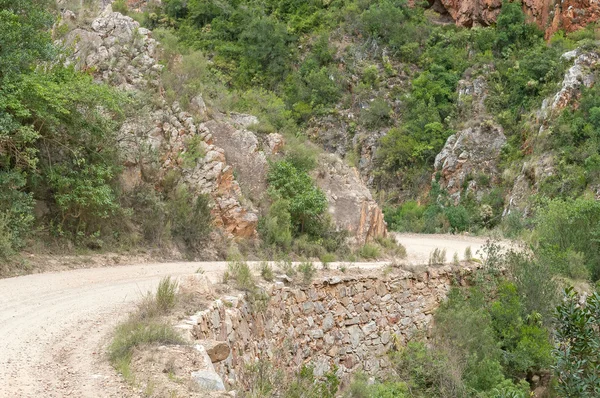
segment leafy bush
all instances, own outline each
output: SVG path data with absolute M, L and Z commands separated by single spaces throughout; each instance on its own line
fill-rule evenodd
M 559 291 L 557 282 L 554 279 L 554 273 L 548 263 L 542 259 L 537 258 L 529 254 L 523 248 L 518 251 L 512 250 L 508 251 L 505 256 L 504 261 L 510 277 L 516 286 L 524 307 L 527 314 L 541 314 L 543 324 L 549 327 L 555 307 L 558 302 L 558 295 Z
M 390 228 L 395 231 L 404 232 L 421 232 L 423 229 L 423 220 L 422 220 L 426 207 L 420 205 L 415 201 L 408 201 L 394 209 L 388 207 L 384 209 L 385 220 Z
M 289 201 L 289 210 L 293 227 L 293 231 L 296 235 L 304 233 L 310 234 L 314 236 L 319 236 L 323 228 L 323 215 L 326 209 L 327 201 L 325 196 L 322 191 L 315 186 L 309 175 L 305 172 L 299 170 L 288 161 L 282 161 L 271 164 L 267 179 L 270 186 L 271 196 Z
M 573 258 L 580 252 L 583 256 L 583 261 L 587 267 L 593 280 L 600 278 L 600 201 L 582 199 L 572 200 L 562 200 L 556 199 L 548 202 L 547 206 L 541 209 L 536 216 L 536 228 L 542 261 L 547 261 L 558 272 L 573 272 L 581 276 L 580 266 L 581 260 Z
M 0 238 L 2 250 L 0 252 L 3 257 L 6 257 L 25 246 L 25 240 L 31 235 L 34 218 L 33 215 L 33 198 L 31 194 L 22 191 L 26 185 L 25 177 L 22 173 L 16 172 L 4 172 L 0 170 Z
M 204 195 L 199 195 L 195 199 L 186 187 L 182 185 L 176 188 L 167 202 L 167 209 L 171 223 L 172 237 L 180 239 L 184 243 L 186 248 L 193 251 L 199 250 L 208 237 L 212 227 L 212 219 L 208 196 Z
M 13 243 L 14 239 L 11 231 L 9 227 L 8 217 L 4 214 L 0 212 L 0 259 L 6 260 L 16 252 L 14 252 Z
M 600 381 L 597 376 L 600 363 L 600 354 L 597 348 L 600 343 L 600 336 L 597 326 L 600 322 L 600 295 L 595 292 L 587 298 L 583 304 L 579 304 L 580 298 L 572 288 L 568 288 L 565 293 L 563 302 L 556 309 L 556 339 L 558 344 L 554 354 L 556 365 L 554 370 L 558 383 L 558 392 L 563 396 L 591 397 L 596 396 L 600 390 Z
M 234 281 L 237 288 L 250 292 L 256 289 L 256 283 L 254 277 L 250 268 L 245 261 L 232 261 L 228 263 L 227 271 L 224 274 L 223 278 L 225 283 L 231 280 Z
M 267 216 L 263 219 L 259 225 L 259 230 L 263 238 L 267 244 L 278 246 L 285 250 L 289 249 L 292 242 L 292 231 L 291 216 L 289 210 L 289 201 L 282 199 L 278 199 L 271 204 Z
M 169 220 L 166 203 L 151 185 L 147 184 L 140 184 L 132 189 L 132 191 L 123 197 L 125 205 L 132 210 L 132 220 L 141 230 L 141 234 L 146 242 L 156 246 L 160 247 L 170 242 L 171 236 L 171 224 Z
M 454 207 L 449 207 L 445 210 L 445 214 L 449 222 L 453 232 L 461 232 L 465 231 L 469 228 L 470 224 L 470 219 L 469 214 L 466 208 L 462 206 L 452 206 Z
M 381 256 L 381 251 L 379 246 L 375 244 L 369 243 L 365 243 L 360 249 L 358 253 L 358 254 L 361 258 L 368 259 L 376 259 Z

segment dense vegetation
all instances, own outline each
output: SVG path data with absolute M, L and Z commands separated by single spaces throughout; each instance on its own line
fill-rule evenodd
M 64 251 L 64 243 L 71 242 L 80 247 L 100 248 L 106 243 L 126 246 L 142 241 L 157 244 L 172 238 L 181 241 L 185 247 L 194 251 L 210 229 L 208 201 L 203 197 L 195 199 L 182 187 L 177 187 L 160 197 L 154 190 L 142 189 L 131 195 L 121 193 L 118 178 L 121 169 L 116 134 L 134 100 L 108 86 L 94 82 L 92 76 L 63 65 L 65 54 L 53 43 L 52 34 L 54 2 L 48 1 L 3 0 L 0 4 L 0 260 L 4 260 L 12 254 L 30 244 L 32 236 L 58 243 Z
M 393 230 L 423 232 L 462 232 L 494 228 L 501 224 L 506 190 L 513 182 L 514 175 L 492 186 L 488 175 L 471 175 L 484 190 L 484 197 L 476 197 L 463 186 L 460 204 L 434 184 L 429 194 L 433 160 L 448 137 L 459 129 L 487 120 L 501 125 L 509 141 L 503 150 L 502 167 L 510 169 L 530 155 L 534 130 L 532 113 L 539 109 L 543 99 L 556 92 L 567 63 L 560 57 L 564 52 L 577 47 L 592 47 L 593 28 L 566 36 L 560 32 L 547 43 L 538 27 L 527 22 L 518 2 L 505 2 L 496 25 L 484 28 L 462 29 L 435 21 L 434 13 L 421 7 L 410 7 L 403 0 L 367 1 L 296 2 L 276 0 L 258 2 L 241 0 L 233 2 L 168 0 L 134 16 L 150 27 L 157 28 L 181 51 L 202 53 L 211 61 L 203 65 L 215 78 L 211 89 L 213 105 L 258 114 L 262 122 L 254 128 L 260 133 L 279 131 L 291 135 L 303 135 L 307 128 L 319 126 L 320 120 L 338 120 L 350 134 L 353 144 L 337 144 L 349 163 L 358 164 L 362 141 L 377 132 L 384 132 L 371 166 L 372 182 L 386 204 L 386 221 Z M 594 88 L 582 97 L 584 106 L 574 111 L 567 109 L 549 129 L 562 132 L 551 136 L 543 149 L 560 148 L 559 172 L 543 182 L 543 195 L 550 197 L 576 197 L 597 180 L 597 147 L 593 130 Z M 485 75 L 489 88 L 485 114 L 476 113 L 467 98 L 458 103 L 457 85 L 468 70 L 470 77 Z M 505 234 L 518 234 L 521 227 L 517 214 L 502 224 Z

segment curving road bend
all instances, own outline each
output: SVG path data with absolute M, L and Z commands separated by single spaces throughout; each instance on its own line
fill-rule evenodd
M 31 275 L 0 280 L 0 398 L 67 397 L 88 398 L 137 396 L 116 375 L 104 358 L 104 352 L 110 333 L 119 320 L 123 319 L 143 294 L 154 289 L 162 277 L 169 275 L 175 277 L 195 273 L 200 266 L 211 280 L 219 280 L 226 267 L 226 262 L 188 262 L 121 266 L 106 268 L 81 269 L 62 272 Z M 398 235 L 396 239 L 407 247 L 409 264 L 426 264 L 431 250 L 446 248 L 450 260 L 456 251 L 462 259 L 465 248 L 471 246 L 473 254 L 484 244 L 484 239 L 441 235 Z M 356 263 L 351 266 L 370 268 L 381 266 L 386 263 Z

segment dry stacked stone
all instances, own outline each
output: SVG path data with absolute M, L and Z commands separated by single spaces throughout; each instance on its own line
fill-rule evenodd
M 225 297 L 216 301 L 193 317 L 193 337 L 200 340 L 217 340 L 227 342 L 231 348 L 231 354 L 215 367 L 230 385 L 241 380 L 246 365 L 260 359 L 267 360 L 279 368 L 292 372 L 307 364 L 313 365 L 317 376 L 334 369 L 340 378 L 359 370 L 372 375 L 383 373 L 390 365 L 387 354 L 390 350 L 403 345 L 417 334 L 427 329 L 431 322 L 433 312 L 445 298 L 453 283 L 466 284 L 474 268 L 456 268 L 447 266 L 439 268 L 431 268 L 419 273 L 403 271 L 393 272 L 386 276 L 365 275 L 349 276 L 333 276 L 320 279 L 306 286 L 287 286 L 277 283 L 266 288 L 270 298 L 266 311 L 255 312 L 242 295 Z

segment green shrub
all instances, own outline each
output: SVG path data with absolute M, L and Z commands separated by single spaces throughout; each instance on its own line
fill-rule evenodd
M 185 151 L 180 155 L 183 160 L 183 167 L 193 169 L 197 164 L 198 160 L 202 159 L 205 155 L 205 152 L 202 139 L 201 140 L 200 135 L 195 135 L 185 141 Z
M 392 237 L 377 237 L 376 240 L 377 244 L 381 246 L 387 253 L 395 257 L 401 258 L 405 258 L 407 254 L 406 249 L 403 245 L 399 243 Z
M 384 127 L 390 123 L 391 119 L 392 109 L 384 99 L 378 98 L 369 104 L 369 106 L 361 111 L 361 122 L 368 128 L 372 129 Z
M 368 259 L 376 259 L 381 256 L 381 251 L 379 246 L 375 244 L 369 243 L 365 243 L 360 249 L 358 253 L 361 258 Z
M 289 201 L 289 211 L 295 235 L 306 233 L 315 236 L 319 236 L 323 231 L 323 216 L 327 206 L 327 199 L 321 190 L 315 186 L 310 176 L 305 172 L 297 169 L 294 165 L 287 161 L 279 161 L 281 162 L 271 163 L 267 178 L 270 188 L 271 196 L 279 199 L 283 199 Z
M 302 280 L 303 284 L 307 285 L 311 283 L 313 279 L 317 272 L 317 271 L 313 263 L 309 261 L 305 261 L 305 262 L 300 263 L 297 268 L 297 270 L 302 276 Z
M 151 184 L 140 184 L 133 189 L 130 193 L 124 195 L 124 204 L 133 211 L 131 218 L 135 225 L 139 226 L 142 235 L 146 242 L 160 247 L 170 242 L 171 236 L 171 226 L 167 209 L 167 205 Z
M 274 274 L 272 266 L 267 262 L 261 262 L 259 267 L 261 276 L 265 281 L 272 282 L 274 278 Z
M 321 255 L 320 258 L 322 264 L 322 268 L 325 269 L 329 269 L 329 263 L 334 262 L 336 259 L 336 255 L 333 253 L 325 253 Z
M 573 256 L 578 256 L 573 253 L 581 253 L 585 263 L 593 280 L 599 279 L 600 275 L 600 224 L 600 202 L 594 200 L 579 199 L 575 200 L 551 200 L 546 207 L 540 210 L 536 216 L 536 228 L 542 259 L 555 263 L 558 270 L 567 270 L 572 266 L 578 268 L 577 262 Z M 564 256 L 571 252 L 570 260 Z M 580 271 L 573 271 L 580 275 Z
M 34 220 L 33 213 L 33 196 L 23 191 L 26 185 L 25 176 L 21 173 L 0 171 L 0 243 L 1 249 L 0 256 L 6 257 L 25 246 L 25 241 L 31 234 Z
M 178 287 L 178 282 L 175 280 L 173 280 L 169 277 L 165 277 L 161 279 L 161 280 L 157 289 L 156 296 L 156 304 L 159 310 L 164 313 L 171 309 L 175 306 L 176 300 L 176 295 Z
M 409 396 L 408 386 L 403 382 L 382 382 L 384 383 L 377 382 L 370 384 L 364 374 L 357 374 L 352 380 L 347 392 L 343 397 L 350 398 L 404 398 Z
M 286 374 L 271 363 L 263 359 L 260 359 L 247 366 L 243 371 L 244 380 L 248 380 L 248 389 L 244 392 L 243 396 L 249 398 L 277 397 L 286 398 L 334 398 L 338 390 L 340 382 L 335 373 L 336 368 L 319 377 L 315 376 L 313 367 L 305 364 L 300 370 L 291 374 Z
M 519 211 L 512 211 L 502 219 L 501 228 L 505 237 L 511 238 L 515 238 L 519 237 L 522 232 L 525 228 L 522 216 Z
M 468 212 L 466 208 L 462 206 L 453 206 L 445 209 L 445 214 L 449 222 L 453 232 L 462 232 L 468 230 L 470 223 L 470 217 Z
M 468 246 L 465 250 L 464 255 L 464 259 L 467 261 L 471 261 L 473 259 L 472 250 L 470 246 Z
M 267 216 L 263 219 L 259 225 L 259 230 L 264 240 L 267 244 L 277 246 L 285 250 L 289 249 L 292 242 L 292 231 L 291 216 L 289 210 L 290 205 L 288 201 L 283 199 L 278 199 L 273 202 L 270 207 Z
M 557 283 L 554 279 L 555 274 L 548 263 L 543 260 L 530 255 L 523 249 L 519 250 L 510 250 L 506 253 L 504 262 L 509 275 L 516 286 L 524 306 L 527 314 L 540 314 L 545 325 L 549 327 L 554 310 L 558 302 L 559 289 Z
M 228 263 L 227 271 L 224 274 L 223 278 L 225 283 L 229 282 L 231 280 L 235 282 L 236 287 L 242 290 L 249 292 L 256 290 L 256 283 L 254 277 L 250 268 L 245 261 L 232 261 Z
M 430 266 L 435 265 L 441 265 L 445 264 L 446 260 L 446 249 L 442 249 L 436 248 L 430 253 L 428 265 L 429 264 Z
M 384 213 L 385 219 L 388 225 L 392 230 L 400 232 L 423 232 L 423 217 L 426 207 L 420 205 L 415 201 L 407 201 L 400 206 L 394 209 L 388 207 L 384 209 Z
M 209 204 L 209 199 L 207 195 L 200 195 L 195 198 L 184 185 L 179 185 L 168 199 L 167 204 L 167 209 L 173 237 L 180 239 L 188 250 L 195 251 L 199 250 L 206 241 L 212 228 L 212 221 L 211 210 Z
M 8 217 L 4 214 L 0 212 L 0 259 L 7 260 L 10 256 L 14 255 L 13 243 L 14 239 L 11 231 L 9 227 Z
M 309 258 L 320 258 L 327 253 L 325 249 L 319 242 L 313 240 L 307 235 L 302 235 L 294 241 L 293 248 L 295 252 L 302 256 Z
M 118 12 L 124 15 L 128 15 L 128 8 L 126 0 L 116 0 L 111 3 L 112 9 L 114 12 Z
M 558 391 L 561 396 L 570 397 L 594 397 L 600 389 L 600 380 L 596 377 L 598 366 L 600 362 L 600 354 L 597 348 L 600 343 L 600 334 L 596 325 L 600 324 L 600 314 L 598 310 L 600 306 L 600 295 L 593 293 L 580 305 L 581 299 L 571 287 L 565 290 L 563 302 L 556 308 L 556 330 L 555 334 L 557 345 L 554 354 L 556 362 L 554 372 L 558 382 Z
M 296 268 L 291 261 L 287 260 L 283 260 L 279 262 L 278 263 L 278 268 L 280 268 L 286 275 L 290 277 L 294 277 L 295 276 L 297 272 Z

